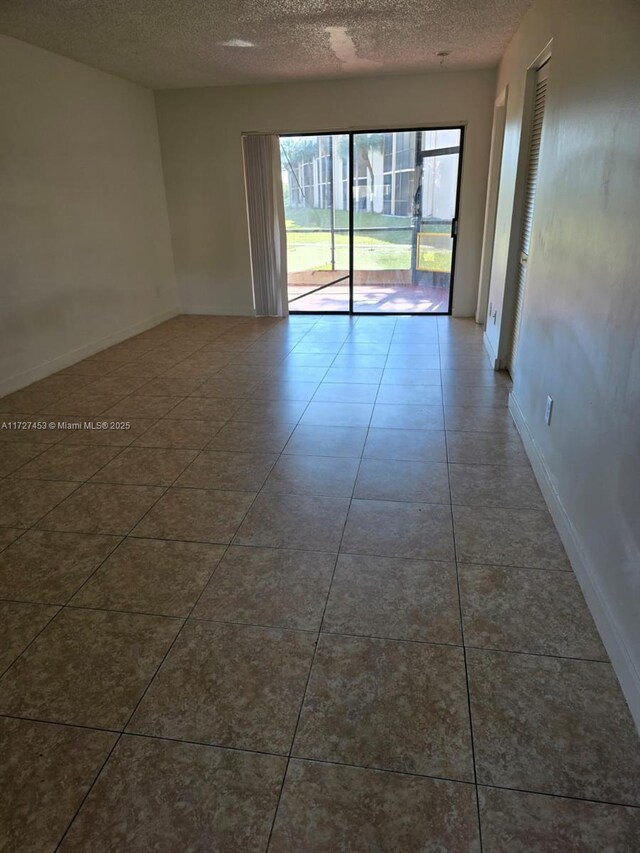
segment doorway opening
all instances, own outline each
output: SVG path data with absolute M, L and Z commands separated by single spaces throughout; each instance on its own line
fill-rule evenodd
M 512 329 L 508 363 L 509 374 L 513 377 L 516 367 L 525 294 L 527 273 L 540 160 L 540 155 L 550 64 L 548 59 L 535 71 L 534 86 L 532 94 L 533 100 L 530 111 L 529 146 L 524 183 L 524 195 L 522 209 L 522 220 L 518 248 L 518 265 L 515 286 Z
M 287 244 L 289 312 L 294 313 L 405 314 L 451 314 L 464 128 L 458 127 L 430 129 L 291 135 L 280 138 Z

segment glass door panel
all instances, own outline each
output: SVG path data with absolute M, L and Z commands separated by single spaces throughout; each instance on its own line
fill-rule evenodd
M 287 238 L 288 291 L 290 311 L 333 312 L 348 312 L 350 307 L 349 231 L 349 134 L 321 134 L 281 137 L 280 144 Z
M 449 310 L 454 247 L 457 225 L 457 194 L 460 157 L 460 143 L 461 131 L 456 129 L 422 131 L 418 155 L 420 166 L 420 186 L 416 201 L 417 232 L 414 283 L 430 296 L 437 311 Z
M 445 313 L 449 312 L 456 226 L 457 196 L 461 134 L 459 129 L 356 133 L 353 137 L 353 313 Z

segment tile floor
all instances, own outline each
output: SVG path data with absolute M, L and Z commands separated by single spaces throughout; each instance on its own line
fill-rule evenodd
M 296 316 L 287 321 L 181 316 L 0 400 L 0 421 L 43 423 L 51 428 L 0 429 L 0 779 L 3 850 L 34 851 L 413 851 L 617 851 L 640 850 L 640 749 L 634 726 L 507 410 L 508 379 L 491 371 L 475 324 L 446 318 Z

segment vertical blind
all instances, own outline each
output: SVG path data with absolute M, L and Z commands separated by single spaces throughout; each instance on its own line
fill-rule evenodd
M 287 291 L 286 236 L 281 171 L 279 137 L 274 135 L 245 135 L 243 139 L 243 150 L 252 275 L 255 313 L 259 316 L 285 316 L 288 312 Z

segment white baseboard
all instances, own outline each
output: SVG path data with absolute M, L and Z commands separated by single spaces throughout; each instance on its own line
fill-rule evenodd
M 619 629 L 617 621 L 599 584 L 589 558 L 581 544 L 578 534 L 555 488 L 545 461 L 532 436 L 520 407 L 514 396 L 510 395 L 509 408 L 515 424 L 521 437 L 535 475 L 569 558 L 570 562 L 605 646 L 637 727 L 640 732 L 640 674 Z
M 500 360 L 495 352 L 492 344 L 485 331 L 483 334 L 483 341 L 485 349 L 489 356 L 492 365 L 494 370 L 501 370 L 503 367 Z
M 106 348 L 151 328 L 183 312 L 176 306 L 166 311 L 152 316 L 140 322 L 119 330 L 98 340 L 93 340 L 85 345 L 62 354 L 52 359 L 6 379 L 0 382 L 0 397 L 13 392 L 82 360 Z

